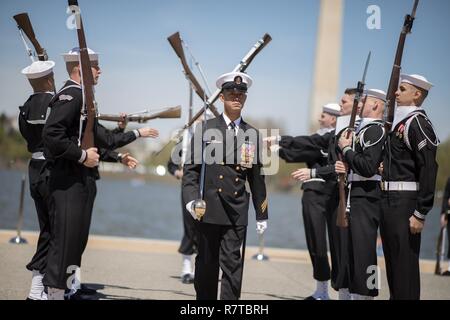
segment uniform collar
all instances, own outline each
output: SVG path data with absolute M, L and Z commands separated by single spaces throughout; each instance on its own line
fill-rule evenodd
M 345 129 L 349 127 L 351 118 L 351 115 L 345 115 L 337 118 L 336 127 L 336 134 L 338 134 L 342 132 Z M 357 115 L 355 119 L 355 123 L 357 123 L 360 119 L 361 118 Z
M 225 113 L 222 113 L 222 115 L 225 121 L 227 127 L 227 129 L 232 121 L 227 117 Z M 242 120 L 242 117 L 240 117 L 234 121 L 235 126 L 238 128 L 240 127 L 240 124 Z
M 31 95 L 44 94 L 49 94 L 53 96 L 55 95 L 55 92 L 51 91 L 46 91 L 44 92 L 35 92 Z
M 81 84 L 77 82 L 70 78 L 66 81 L 66 82 L 64 86 L 64 87 L 72 85 L 75 85 L 81 88 Z
M 371 118 L 361 118 L 361 121 L 359 125 L 356 130 L 357 134 L 359 132 L 364 128 L 373 123 L 381 123 L 381 119 Z
M 317 134 L 322 136 L 333 131 L 334 130 L 336 129 L 332 127 L 328 127 L 330 128 L 321 128 L 316 131 L 316 135 Z
M 392 128 L 394 128 L 401 122 L 405 119 L 409 117 L 413 112 L 422 111 L 423 111 L 423 108 L 415 106 L 400 106 L 402 107 L 397 107 L 395 110 L 394 119 Z

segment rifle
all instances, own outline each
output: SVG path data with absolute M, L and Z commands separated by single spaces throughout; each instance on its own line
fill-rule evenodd
M 253 60 L 256 56 L 272 39 L 270 35 L 267 32 L 263 37 L 263 38 L 258 41 L 241 61 L 233 70 L 232 72 L 245 72 L 248 67 Z M 217 89 L 211 97 L 207 101 L 207 107 L 209 108 L 214 112 L 211 108 L 211 104 L 215 102 L 218 99 L 222 89 Z M 204 110 L 200 110 L 191 120 L 183 129 L 190 127 L 202 114 Z M 204 99 L 203 95 L 200 99 Z M 215 114 L 216 116 L 220 116 Z
M 433 272 L 437 275 L 441 275 L 441 263 L 444 259 L 445 253 L 445 247 L 446 226 L 445 226 L 441 228 L 438 239 L 436 253 L 436 259 L 435 272 Z
M 97 115 L 97 119 L 99 120 L 117 122 L 132 122 L 145 123 L 151 120 L 158 119 L 172 119 L 181 117 L 181 106 L 174 107 L 168 108 L 165 110 L 154 114 L 144 115 L 145 114 L 137 115 L 128 115 L 124 117 L 119 115 L 99 114 Z
M 355 95 L 349 127 L 345 133 L 347 138 L 347 140 L 355 129 L 355 125 L 358 108 L 361 99 L 364 91 L 365 83 L 367 72 L 371 57 L 371 52 L 369 52 L 366 62 L 363 75 L 362 80 L 358 82 L 357 91 Z M 347 203 L 345 188 L 345 184 L 346 174 L 339 174 L 339 204 L 337 218 L 337 226 L 345 228 L 348 227 L 348 222 L 347 215 L 350 209 Z M 340 161 L 344 161 L 342 156 L 340 153 L 339 157 Z
M 176 33 L 167 38 L 169 42 L 174 50 L 176 54 L 180 59 L 183 66 L 184 72 L 186 76 L 190 82 L 194 90 L 200 98 L 200 99 L 205 100 L 203 99 L 209 100 L 205 92 L 195 77 L 190 68 L 185 57 L 184 51 L 181 38 L 179 32 Z M 208 104 L 210 109 L 217 118 L 220 115 L 216 108 L 213 104 L 213 101 Z
M 250 50 L 233 70 L 232 72 L 245 72 L 248 67 L 256 56 L 272 39 L 270 35 L 267 32 Z M 178 132 L 176 136 L 159 150 L 156 154 L 157 155 L 163 150 L 171 143 L 173 139 L 179 140 L 184 130 L 188 129 L 203 113 L 205 108 L 202 108 L 198 113 L 194 115 L 190 121 L 182 128 Z M 168 38 L 169 41 L 177 54 L 183 52 L 181 43 L 181 39 L 178 32 Z M 214 108 L 210 108 L 217 99 L 218 99 L 222 89 L 217 89 L 214 93 L 206 102 L 207 106 L 215 115 L 217 118 L 219 115 L 218 111 L 214 112 Z M 197 81 L 193 81 L 190 77 L 189 79 L 194 87 L 194 89 L 201 99 L 204 100 L 206 96 Z M 184 57 L 184 53 L 179 55 L 180 59 L 182 59 L 183 68 L 188 66 L 185 59 L 180 58 Z M 187 76 L 193 73 L 187 73 L 186 68 L 185 68 L 185 72 Z M 194 86 L 197 82 L 198 87 Z
M 181 154 L 181 161 L 180 165 L 182 169 L 183 168 L 185 163 L 186 163 L 186 158 L 188 153 L 188 149 L 193 128 L 191 126 L 188 130 L 183 133 L 182 147 Z M 193 94 L 194 90 L 193 86 L 191 82 L 189 82 L 189 103 L 188 122 L 190 122 L 193 116 Z M 192 64 L 192 59 L 191 62 Z
M 36 38 L 31 22 L 27 13 L 21 13 L 14 16 L 13 17 L 17 24 L 20 33 L 25 45 L 27 51 L 32 61 L 34 62 L 32 51 L 28 47 L 23 36 L 23 32 L 30 41 L 34 47 L 38 58 L 41 61 L 48 61 L 48 56 L 45 49 L 41 47 L 40 44 Z
M 415 0 L 412 12 L 411 14 L 406 15 L 403 27 L 400 35 L 392 71 L 386 97 L 385 122 L 385 127 L 388 133 L 392 128 L 393 121 L 394 119 L 396 98 L 395 94 L 398 89 L 400 78 L 401 66 L 405 43 L 406 37 L 411 32 L 415 18 L 416 12 L 420 0 Z
M 95 146 L 94 137 L 94 132 L 96 113 L 96 105 L 94 93 L 94 81 L 91 67 L 83 24 L 77 0 L 68 0 L 69 8 L 76 17 L 77 32 L 80 52 L 79 56 L 81 68 L 82 82 L 81 86 L 83 91 L 85 106 L 81 106 L 86 109 L 87 121 L 81 144 L 82 149 L 86 150 Z

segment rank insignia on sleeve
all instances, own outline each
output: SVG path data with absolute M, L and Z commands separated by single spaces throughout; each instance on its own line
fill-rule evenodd
M 264 213 L 266 211 L 268 203 L 267 198 L 266 198 L 261 205 L 261 211 Z
M 60 101 L 69 101 L 73 100 L 73 97 L 69 95 L 60 95 L 59 98 Z
M 421 150 L 426 146 L 427 146 L 427 141 L 425 138 L 423 141 L 418 144 L 418 148 L 419 152 Z

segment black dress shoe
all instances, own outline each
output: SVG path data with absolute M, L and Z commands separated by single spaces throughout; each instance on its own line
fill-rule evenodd
M 81 294 L 86 295 L 93 295 L 97 294 L 97 290 L 91 288 L 84 284 L 81 284 L 80 289 L 78 290 Z
M 440 275 L 445 276 L 450 276 L 450 271 L 449 272 L 448 270 L 444 272 Z
M 77 290 L 78 293 L 84 295 L 96 295 L 97 293 L 98 292 L 94 289 L 87 286 L 83 284 L 81 284 L 80 289 Z M 65 292 L 66 296 L 67 295 L 72 291 L 70 289 L 66 289 Z
M 318 300 L 312 296 L 309 296 L 307 297 L 303 300 L 308 300 L 312 301 L 313 300 Z
M 183 284 L 190 284 L 194 283 L 194 277 L 190 274 L 184 274 L 183 276 L 182 274 L 181 280 Z
M 68 300 L 83 301 L 88 300 L 96 300 L 95 296 L 91 295 L 86 295 L 79 292 L 81 291 L 77 290 L 74 294 L 70 295 L 65 295 L 64 298 L 66 300 Z

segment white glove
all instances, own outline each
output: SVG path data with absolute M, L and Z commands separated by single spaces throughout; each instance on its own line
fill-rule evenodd
M 267 137 L 263 139 L 263 141 L 268 143 L 271 144 L 276 144 L 281 140 L 281 136 L 269 136 L 271 137 Z
M 193 207 L 193 205 L 195 201 L 193 199 L 192 201 L 186 204 L 186 208 L 187 210 L 191 215 L 194 219 L 194 220 L 198 220 L 194 210 Z
M 273 153 L 279 152 L 278 151 L 282 148 L 277 144 L 275 145 L 271 145 L 270 147 L 270 151 Z
M 267 228 L 267 220 L 260 220 L 256 222 L 256 231 L 258 235 L 262 235 Z

